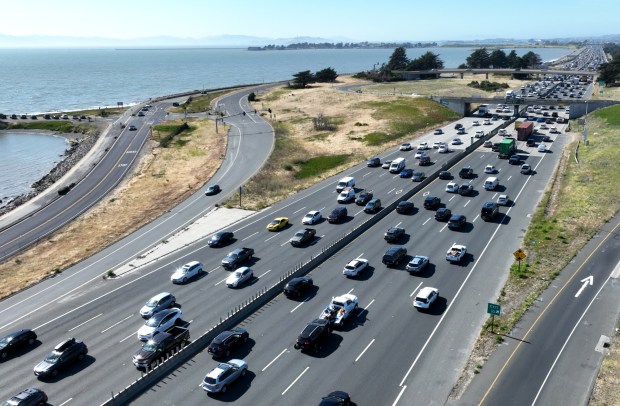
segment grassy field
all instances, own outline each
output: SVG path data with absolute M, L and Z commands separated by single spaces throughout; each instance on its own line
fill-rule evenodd
M 186 111 L 188 113 L 197 113 L 206 112 L 211 110 L 211 105 L 214 99 L 220 97 L 228 92 L 214 92 L 192 97 L 192 100 L 188 103 L 181 104 L 179 107 L 173 107 L 169 110 L 174 113 L 182 113 Z
M 15 122 L 9 123 L 8 129 L 42 130 L 69 133 L 82 133 L 86 134 L 92 131 L 94 127 L 86 123 L 82 124 L 75 124 L 70 121 L 35 121 L 31 122 Z
M 594 88 L 594 92 L 591 99 L 594 100 L 620 100 L 620 87 L 602 87 L 595 83 Z

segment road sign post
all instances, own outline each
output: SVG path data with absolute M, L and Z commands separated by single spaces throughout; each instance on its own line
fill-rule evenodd
M 522 249 L 517 249 L 513 254 L 513 255 L 518 262 L 519 266 L 518 270 L 519 270 L 520 273 L 521 264 L 521 261 L 526 258 L 527 255 L 526 254 Z
M 491 328 L 491 332 L 494 333 L 494 318 L 497 314 L 497 316 L 501 315 L 501 305 L 492 303 L 488 303 L 487 308 L 487 313 L 492 315 L 492 319 Z

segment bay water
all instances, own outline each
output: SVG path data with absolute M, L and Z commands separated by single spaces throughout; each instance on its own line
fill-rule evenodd
M 118 105 L 118 101 L 126 105 L 142 102 L 150 98 L 187 91 L 209 89 L 244 84 L 254 84 L 292 79 L 293 74 L 306 70 L 315 71 L 330 67 L 340 74 L 370 70 L 388 61 L 394 49 L 332 49 L 252 51 L 239 48 L 227 48 L 123 49 L 100 48 L 96 49 L 0 49 L 0 76 L 3 84 L 0 96 L 0 114 L 28 114 L 67 111 Z M 65 148 L 63 139 L 50 137 L 46 143 L 34 134 L 0 132 L 0 200 L 16 196 L 29 190 L 29 186 L 51 169 Z M 407 57 L 413 59 L 429 51 L 438 54 L 446 67 L 458 67 L 472 53 L 472 48 L 437 48 L 408 48 Z M 572 52 L 572 48 L 514 48 L 518 56 L 530 51 L 539 54 L 544 61 L 554 60 Z

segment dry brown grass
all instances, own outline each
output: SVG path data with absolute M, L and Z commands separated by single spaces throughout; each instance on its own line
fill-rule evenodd
M 0 278 L 3 282 L 0 288 L 0 297 L 5 297 L 79 261 L 95 253 L 145 224 L 179 203 L 208 180 L 219 167 L 226 148 L 226 131 L 221 131 L 216 135 L 214 123 L 206 120 L 197 120 L 187 119 L 193 131 L 187 134 L 181 134 L 182 145 L 168 148 L 158 148 L 156 142 L 150 141 L 145 148 L 146 152 L 132 178 L 114 191 L 112 195 L 107 198 L 90 211 L 42 242 L 13 258 L 0 264 Z
M 620 405 L 620 333 L 618 330 L 612 340 L 610 352 L 604 359 L 601 367 L 590 398 L 589 406 L 607 406 Z

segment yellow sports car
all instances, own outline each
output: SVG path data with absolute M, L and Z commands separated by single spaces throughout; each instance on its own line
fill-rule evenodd
M 284 217 L 279 217 L 277 218 L 276 218 L 266 226 L 269 231 L 277 231 L 282 229 L 288 225 L 288 218 Z

